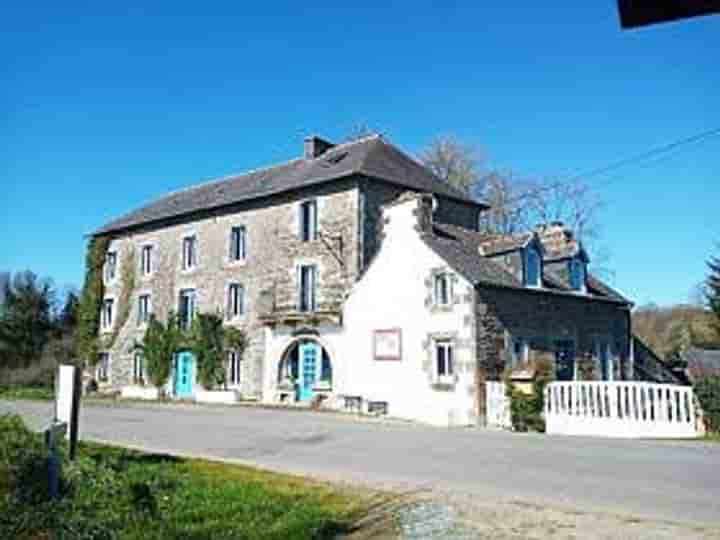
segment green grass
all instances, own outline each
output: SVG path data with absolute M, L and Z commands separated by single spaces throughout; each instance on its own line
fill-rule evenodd
M 53 388 L 45 387 L 0 387 L 0 399 L 18 400 L 22 399 L 33 400 L 54 400 L 55 398 Z
M 86 539 L 133 540 L 275 539 L 279 540 L 332 538 L 351 529 L 353 523 L 365 515 L 372 505 L 382 499 L 382 495 L 237 465 L 151 454 L 97 444 L 81 443 L 76 463 L 66 463 L 63 472 L 63 497 L 58 501 L 47 501 L 42 464 L 36 459 L 33 465 L 28 456 L 32 454 L 42 457 L 36 434 L 3 435 L 2 431 L 17 430 L 17 417 L 8 424 L 7 417 L 0 417 L 0 538 L 78 540 Z M 29 491 L 25 488 L 34 485 L 38 488 Z
M 702 439 L 701 440 L 708 442 L 713 442 L 720 443 L 720 432 L 713 432 L 709 433 L 706 433 Z

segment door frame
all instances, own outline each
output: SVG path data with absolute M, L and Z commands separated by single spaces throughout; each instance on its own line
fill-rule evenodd
M 194 394 L 196 379 L 196 360 L 194 354 L 188 350 L 179 351 L 175 356 L 175 366 L 173 382 L 173 393 L 176 398 L 191 398 Z M 178 393 L 178 386 L 180 370 L 180 361 L 186 362 L 185 361 L 189 362 L 189 373 L 188 392 Z

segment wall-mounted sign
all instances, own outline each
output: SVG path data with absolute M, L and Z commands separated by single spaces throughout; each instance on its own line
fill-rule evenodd
M 375 360 L 392 360 L 397 361 L 401 360 L 402 354 L 402 349 L 401 328 L 389 329 L 375 330 L 373 336 L 373 351 Z

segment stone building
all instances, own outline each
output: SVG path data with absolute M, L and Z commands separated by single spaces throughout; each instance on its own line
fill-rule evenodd
M 112 346 L 102 352 L 97 375 L 104 385 L 118 390 L 142 383 L 142 358 L 133 345 L 142 339 L 150 313 L 162 319 L 175 311 L 187 325 L 196 312 L 221 312 L 226 324 L 244 329 L 250 341 L 242 357 L 228 350 L 228 383 L 242 398 L 273 402 L 319 402 L 338 407 L 382 408 L 392 415 L 440 424 L 482 424 L 484 380 L 498 379 L 503 369 L 524 363 L 540 353 L 555 357 L 557 378 L 570 379 L 588 375 L 607 379 L 632 377 L 630 302 L 587 272 L 588 256 L 569 231 L 556 222 L 518 236 L 490 235 L 479 231 L 480 214 L 488 208 L 436 177 L 419 163 L 376 135 L 336 146 L 315 136 L 305 140 L 303 157 L 284 164 L 208 183 L 170 194 L 102 227 L 95 234 L 109 237 L 101 333 L 112 336 Z M 198 393 L 193 354 L 185 350 L 175 355 L 168 392 L 189 399 Z

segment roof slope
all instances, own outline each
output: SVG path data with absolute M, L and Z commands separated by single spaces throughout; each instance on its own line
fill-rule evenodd
M 202 184 L 169 194 L 104 225 L 93 234 L 101 234 L 118 231 L 161 220 L 185 215 L 322 183 L 356 174 L 360 174 L 383 180 L 418 191 L 429 192 L 473 204 L 479 204 L 461 191 L 440 179 L 419 163 L 376 135 L 352 142 L 336 145 L 316 158 L 307 160 L 300 158 L 275 166 Z
M 528 288 L 512 273 L 501 264 L 480 253 L 480 243 L 487 238 L 486 234 L 455 226 L 436 223 L 433 227 L 433 232 L 422 234 L 422 240 L 454 269 L 474 285 L 480 284 L 517 289 L 534 293 L 570 295 L 578 297 L 604 300 L 624 304 L 631 304 L 631 302 L 595 277 L 588 274 L 588 295 L 580 295 L 570 287 L 565 278 L 556 272 L 544 268 L 543 275 L 543 288 Z

